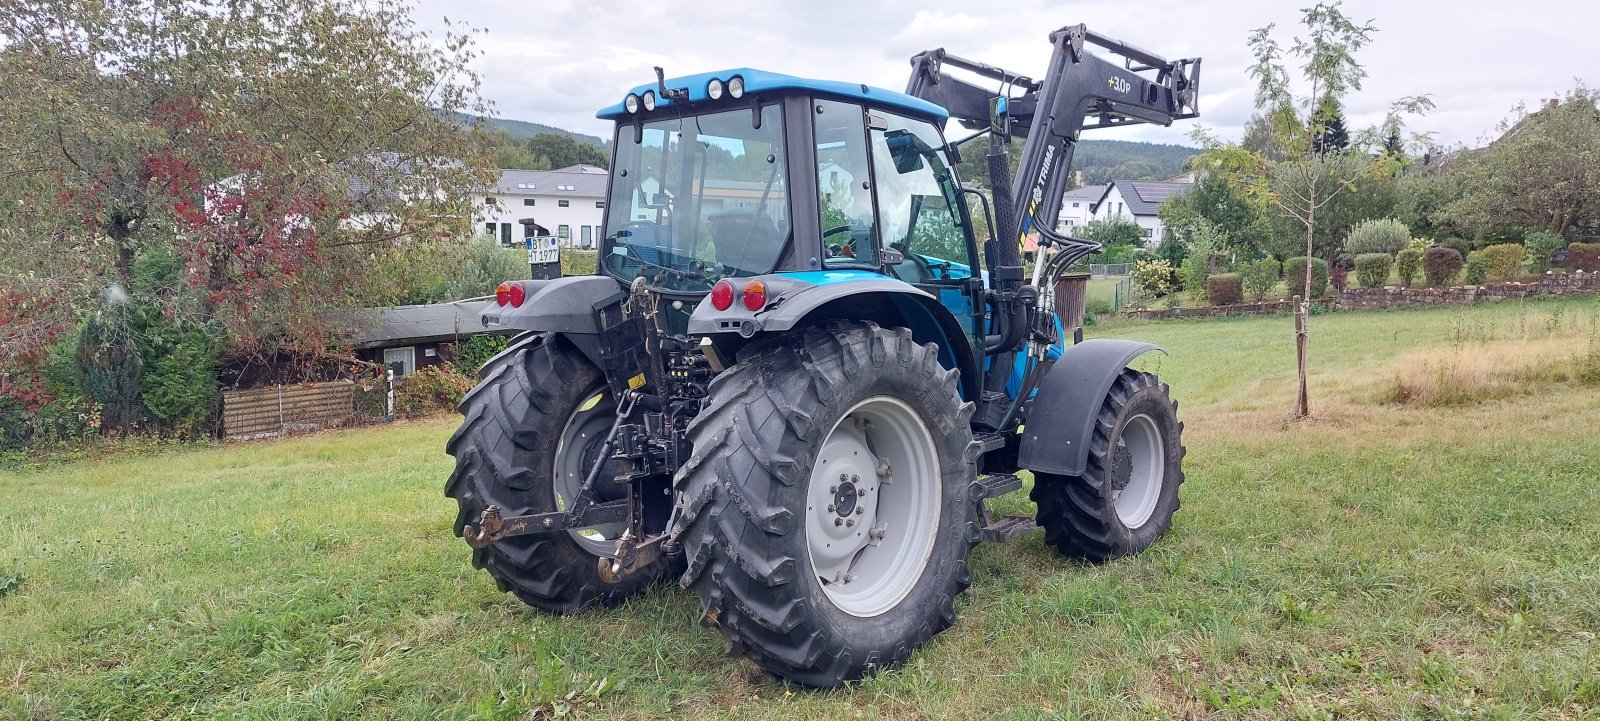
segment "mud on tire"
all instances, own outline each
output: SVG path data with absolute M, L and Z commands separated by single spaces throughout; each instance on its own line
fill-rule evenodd
M 689 429 L 695 452 L 674 479 L 680 502 L 675 530 L 688 565 L 681 584 L 695 589 L 702 603 L 705 623 L 721 631 L 731 649 L 778 676 L 810 686 L 831 687 L 905 660 L 914 648 L 954 622 L 954 600 L 971 582 L 966 558 L 979 536 L 969 420 L 973 406 L 959 399 L 955 372 L 939 366 L 936 346 L 915 344 L 909 331 L 856 322 L 833 322 L 796 331 L 745 352 L 740 363 L 715 379 L 706 406 Z M 892 608 L 867 616 L 851 614 L 831 600 L 808 552 L 808 513 L 826 513 L 808 492 L 820 448 L 850 410 L 883 397 L 910 409 L 923 425 L 937 457 L 931 479 L 893 478 L 891 483 L 936 483 L 934 510 L 924 516 L 934 538 L 924 564 Z M 888 499 L 888 485 L 876 490 Z
M 465 420 L 445 446 L 457 464 L 445 487 L 445 495 L 459 502 L 454 531 L 460 537 L 467 522 L 475 523 L 487 505 L 498 504 L 506 516 L 558 511 L 554 487 L 557 447 L 566 424 L 582 404 L 604 388 L 601 373 L 568 342 L 555 336 L 524 335 L 484 365 L 480 383 L 458 405 Z M 489 572 L 500 589 L 537 608 L 556 613 L 571 613 L 592 605 L 614 605 L 642 589 L 666 571 L 666 561 L 613 585 L 597 575 L 597 556 L 567 532 L 507 537 L 483 549 L 472 549 L 472 564 Z

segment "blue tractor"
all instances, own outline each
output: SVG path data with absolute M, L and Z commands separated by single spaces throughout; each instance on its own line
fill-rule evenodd
M 1068 266 L 1100 248 L 1054 231 L 1075 145 L 1084 129 L 1195 118 L 1199 60 L 1173 61 L 1073 26 L 1050 34 L 1054 55 L 1043 81 L 935 50 L 916 55 L 907 93 L 739 68 L 641 84 L 598 116 L 616 122 L 603 242 L 595 275 L 507 282 L 481 316 L 485 327 L 524 331 L 482 370 L 480 383 L 460 404 L 465 422 L 447 445 L 457 464 L 445 491 L 460 504 L 455 528 L 500 587 L 532 606 L 559 614 L 616 603 L 661 579 L 674 578 L 701 598 L 705 623 L 720 630 L 731 648 L 783 679 L 828 688 L 899 662 L 955 620 L 955 598 L 970 584 L 969 553 L 980 540 L 1008 540 L 1036 525 L 1063 554 L 1098 562 L 1140 552 L 1168 531 L 1179 501 L 1182 425 L 1165 383 L 1127 365 L 1154 346 L 1127 340 L 1069 341 L 1053 302 L 1054 281 Z M 961 184 L 952 121 L 987 143 L 988 194 Z M 984 500 L 1024 488 L 1023 470 L 1032 472 L 1036 518 L 990 518 Z M 1006 148 L 1024 142 L 1014 173 Z M 1090 52 L 1091 45 L 1122 59 L 1114 64 Z

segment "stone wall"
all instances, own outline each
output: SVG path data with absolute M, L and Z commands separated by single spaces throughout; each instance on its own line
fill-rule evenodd
M 1444 289 L 1387 287 L 1381 288 L 1348 288 L 1341 292 L 1334 301 L 1336 310 L 1378 309 L 1521 299 L 1537 295 L 1600 292 L 1600 273 L 1584 273 L 1580 271 L 1570 274 L 1548 274 L 1541 280 L 1529 283 L 1505 283 L 1476 286 L 1456 286 Z M 1250 315 L 1270 315 L 1292 312 L 1292 302 L 1282 301 L 1234 305 L 1130 310 L 1125 313 L 1126 317 L 1138 319 L 1164 319 Z
M 1550 273 L 1541 280 L 1529 283 L 1505 283 L 1476 286 L 1456 286 L 1444 289 L 1387 287 L 1381 288 L 1347 288 L 1338 295 L 1337 308 L 1341 310 L 1374 309 L 1447 304 L 1456 304 L 1528 298 L 1535 295 L 1562 294 L 1578 292 L 1600 292 L 1600 273 L 1585 274 L 1580 271 L 1569 275 Z

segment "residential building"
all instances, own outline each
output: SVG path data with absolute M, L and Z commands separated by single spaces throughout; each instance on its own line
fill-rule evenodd
M 1098 185 L 1067 191 L 1064 195 L 1057 226 L 1057 231 L 1071 234 L 1078 232 L 1092 219 L 1093 207 L 1105 193 L 1105 186 Z
M 492 193 L 478 195 L 473 199 L 476 210 L 474 227 L 497 238 L 505 245 L 522 245 L 524 230 L 520 221 L 532 218 L 543 233 L 561 238 L 564 246 L 584 248 L 598 247 L 602 233 L 608 174 L 606 169 L 590 165 L 575 165 L 552 171 L 503 170 Z
M 1092 207 L 1090 221 L 1121 217 L 1133 220 L 1143 229 L 1146 247 L 1153 247 L 1161 241 L 1164 231 L 1164 226 L 1158 214 L 1160 205 L 1173 196 L 1189 189 L 1192 184 L 1192 179 L 1187 182 L 1115 180 L 1106 185 L 1100 198 Z

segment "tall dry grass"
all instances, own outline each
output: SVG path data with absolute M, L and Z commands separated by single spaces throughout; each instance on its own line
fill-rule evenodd
M 1555 385 L 1600 385 L 1600 313 L 1573 314 L 1557 309 L 1547 313 L 1523 315 L 1509 321 L 1498 322 L 1460 319 L 1453 323 L 1446 346 L 1420 347 L 1398 357 L 1395 379 L 1382 391 L 1380 401 L 1402 405 L 1441 406 L 1461 405 L 1536 393 Z

